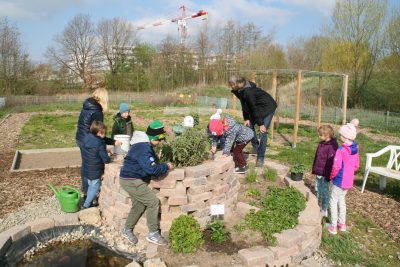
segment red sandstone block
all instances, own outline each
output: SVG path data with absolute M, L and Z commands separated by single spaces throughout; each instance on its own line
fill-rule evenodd
M 212 193 L 210 192 L 205 192 L 200 194 L 194 195 L 188 195 L 188 199 L 190 203 L 195 203 L 199 201 L 204 201 L 209 199 L 212 198 Z
M 224 203 L 224 202 L 226 199 L 226 195 L 224 194 L 216 196 L 215 196 L 211 198 L 208 201 L 207 199 L 207 204 L 210 205 L 216 204 L 220 204 Z
M 129 211 L 123 210 L 117 207 L 113 206 L 114 207 L 110 207 L 109 210 L 114 216 L 115 218 L 119 219 L 123 219 L 127 218 Z
M 49 229 L 54 228 L 55 223 L 53 218 L 41 218 L 29 223 L 29 224 L 31 228 L 31 232 L 38 232 Z
M 112 196 L 116 204 L 117 202 L 125 204 L 129 204 L 131 203 L 130 198 L 122 194 L 117 191 L 118 192 L 113 191 L 115 192 L 112 192 Z M 118 205 L 117 203 L 116 205 Z
M 180 181 L 184 179 L 185 177 L 185 170 L 183 169 L 174 169 L 173 171 L 169 171 L 165 177 L 164 179 L 169 180 Z
M 188 202 L 187 196 L 172 196 L 168 198 L 168 205 L 172 206 L 173 205 L 186 205 Z
M 213 174 L 220 174 L 224 173 L 232 166 L 232 162 L 228 161 L 212 161 L 214 162 L 210 162 L 203 164 L 205 165 L 209 168 L 210 168 Z
M 203 217 L 210 216 L 211 210 L 210 212 L 210 207 L 205 207 L 207 208 L 204 208 L 194 212 L 193 213 L 192 215 L 197 218 L 201 218 Z
M 188 194 L 195 195 L 203 193 L 206 191 L 206 187 L 205 185 L 202 185 L 198 186 L 193 186 L 188 188 L 187 193 Z
M 167 222 L 171 222 L 171 224 L 173 220 L 181 215 L 185 214 L 182 212 L 173 212 L 175 213 L 170 212 L 168 213 L 162 213 L 161 216 L 161 221 Z
M 286 257 L 284 258 L 280 258 L 282 259 L 275 260 L 271 262 L 268 262 L 266 266 L 269 267 L 276 267 L 289 266 L 293 266 L 291 265 L 292 261 L 291 257 Z
M 212 172 L 210 168 L 204 164 L 200 165 L 199 165 L 185 168 L 185 177 L 192 177 L 197 178 L 207 176 L 211 174 Z
M 151 180 L 150 185 L 151 187 L 156 188 L 166 188 L 171 189 L 175 188 L 176 182 L 175 180 Z
M 225 173 L 216 173 L 218 174 L 213 174 L 208 176 L 207 179 L 207 181 L 212 183 L 217 182 L 219 182 L 226 176 Z
M 300 251 L 302 251 L 308 249 L 315 249 L 319 247 L 321 240 L 317 235 L 313 235 L 311 236 L 306 236 L 306 238 L 300 243 L 298 247 L 299 247 Z
M 208 182 L 205 186 L 205 192 L 214 190 L 217 186 L 221 185 L 222 180 L 221 180 L 217 182 Z
M 213 196 L 218 196 L 225 193 L 229 191 L 229 187 L 230 188 L 228 184 L 224 184 L 224 185 L 217 186 L 213 191 Z
M 304 233 L 306 237 L 311 236 L 318 236 L 321 231 L 322 231 L 322 227 L 319 223 L 319 225 L 305 225 L 299 224 L 301 225 L 297 225 L 295 229 L 299 231 Z
M 110 187 L 109 187 L 104 184 L 101 186 L 101 195 L 111 196 L 112 195 L 112 191 L 111 191 Z
M 282 175 L 286 176 L 289 172 L 290 168 L 282 164 L 268 160 L 267 162 L 266 160 L 266 165 L 268 168 L 275 169 L 278 175 Z
M 308 225 L 316 225 L 320 224 L 321 220 L 319 213 L 319 209 L 318 205 L 309 201 L 307 204 L 306 209 L 299 213 L 299 224 Z
M 132 207 L 132 204 L 118 203 L 114 206 L 114 207 L 124 213 L 129 213 Z
M 289 258 L 298 254 L 299 252 L 299 248 L 295 243 L 293 246 L 286 248 L 288 247 L 277 246 L 273 247 L 269 247 L 269 248 L 274 254 L 274 258 L 277 259 L 282 259 Z
M 183 180 L 183 184 L 185 187 L 189 187 L 196 186 L 205 185 L 207 184 L 207 180 L 206 177 L 200 177 L 198 178 L 186 178 Z
M 199 210 L 205 207 L 205 202 L 202 201 L 200 202 L 184 205 L 183 204 L 180 208 L 182 212 L 186 213 L 194 211 Z
M 161 205 L 160 208 L 161 213 L 168 213 L 170 210 L 170 206 L 168 205 Z
M 4 240 L 2 241 L 6 243 L 9 242 L 6 240 L 10 237 L 13 242 L 18 240 L 27 235 L 31 233 L 31 229 L 30 225 L 17 225 L 13 227 L 12 227 L 5 231 L 1 233 L 0 234 L 0 240 Z
M 168 232 L 170 230 L 172 223 L 172 222 L 161 221 L 160 224 L 160 228 L 162 232 Z
M 269 262 L 273 262 L 274 260 L 274 255 L 272 251 L 267 248 L 257 246 L 255 247 L 250 248 L 246 249 L 243 249 L 238 252 L 239 257 L 246 265 L 247 266 L 251 267 L 256 266 L 265 266 Z
M 78 225 L 79 223 L 78 217 L 78 213 L 71 213 L 69 214 L 65 214 L 59 215 L 54 217 L 55 226 L 63 226 L 74 225 Z
M 295 245 L 300 244 L 304 237 L 304 233 L 296 230 L 294 229 L 287 229 L 289 230 L 285 230 L 280 233 L 273 235 L 277 238 L 278 246 L 280 246 L 288 248 Z
M 245 218 L 246 215 L 252 210 L 254 210 L 256 212 L 260 210 L 258 207 L 252 206 L 246 203 L 240 202 L 238 202 L 236 206 L 236 211 L 240 218 Z
M 202 229 L 206 228 L 209 223 L 210 223 L 211 219 L 211 217 L 206 216 L 208 217 L 196 218 L 195 218 L 196 220 L 199 224 L 201 229 Z

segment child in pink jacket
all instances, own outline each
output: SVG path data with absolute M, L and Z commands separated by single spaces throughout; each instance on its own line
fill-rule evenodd
M 328 230 L 331 234 L 337 234 L 337 228 L 341 231 L 346 231 L 346 208 L 345 197 L 349 189 L 353 187 L 354 177 L 354 173 L 359 169 L 359 150 L 358 145 L 355 141 L 357 133 L 358 119 L 353 119 L 351 123 L 341 126 L 339 130 L 340 138 L 343 143 L 336 152 L 330 178 L 333 184 L 330 200 L 331 224 Z M 339 208 L 339 218 L 338 215 L 338 206 Z

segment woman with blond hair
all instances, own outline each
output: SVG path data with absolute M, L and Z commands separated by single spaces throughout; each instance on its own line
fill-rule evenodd
M 88 99 L 83 102 L 83 106 L 77 123 L 76 142 L 82 153 L 82 148 L 85 137 L 90 131 L 90 127 L 93 121 L 97 121 L 104 122 L 104 116 L 103 112 L 108 111 L 108 91 L 104 88 L 97 88 Z M 85 197 L 88 187 L 88 182 L 86 178 L 81 174 L 82 183 L 81 185 L 81 189 Z M 106 144 L 111 145 L 121 145 L 121 141 L 116 141 L 105 136 L 104 140 Z

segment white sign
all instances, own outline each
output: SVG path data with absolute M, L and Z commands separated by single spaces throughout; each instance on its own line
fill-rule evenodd
M 211 215 L 224 215 L 224 204 L 218 204 L 216 205 L 211 205 Z

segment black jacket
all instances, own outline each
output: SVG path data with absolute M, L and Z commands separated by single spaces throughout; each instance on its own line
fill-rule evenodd
M 242 106 L 243 116 L 244 120 L 249 120 L 254 125 L 256 124 L 260 126 L 264 124 L 263 121 L 264 118 L 272 113 L 276 111 L 277 104 L 270 94 L 259 88 L 254 83 L 250 82 L 246 82 L 244 89 L 234 90 L 230 91 L 240 100 Z
M 130 115 L 125 119 L 121 117 L 121 113 L 117 113 L 117 115 L 115 115 L 113 119 L 114 121 L 111 138 L 114 138 L 115 135 L 123 134 L 132 137 L 134 130 L 134 129 L 131 117 Z
M 101 106 L 94 98 L 89 98 L 84 101 L 77 125 L 76 140 L 82 143 L 86 135 L 89 133 L 90 127 L 93 121 L 99 121 L 103 122 L 104 118 L 103 111 Z M 112 145 L 116 142 L 111 139 L 106 137 L 105 136 L 104 140 L 106 144 Z
M 97 136 L 91 133 L 90 133 L 85 136 L 83 143 L 81 147 L 82 163 L 81 172 L 82 176 L 92 180 L 96 179 L 100 179 L 104 171 L 104 165 L 110 162 L 110 158 L 107 153 L 105 144 L 104 140 Z

